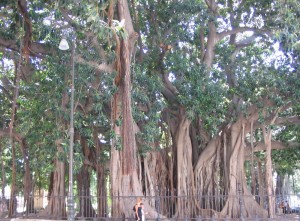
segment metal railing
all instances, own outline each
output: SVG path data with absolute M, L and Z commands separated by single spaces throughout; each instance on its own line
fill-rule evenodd
M 183 220 L 181 221 L 192 220 L 199 221 L 210 220 L 221 221 L 219 220 L 229 221 L 238 220 L 242 221 L 283 220 L 300 220 L 299 216 L 300 210 L 300 197 L 296 195 L 286 195 L 283 197 L 273 196 L 276 202 L 275 209 L 275 217 L 269 218 L 266 216 L 263 217 L 253 209 L 248 205 L 247 210 L 243 202 L 249 201 L 249 197 L 259 206 L 264 209 L 267 215 L 267 200 L 268 196 L 261 197 L 257 196 L 242 196 L 238 195 L 232 196 L 219 196 L 156 196 L 154 197 L 142 196 L 146 212 L 149 211 L 149 215 L 146 214 L 146 220 L 153 220 L 157 221 L 162 220 Z M 119 197 L 107 196 L 98 197 L 92 196 L 75 196 L 75 215 L 77 220 L 134 220 L 134 213 L 132 208 L 135 204 L 137 196 L 117 196 Z M 67 219 L 67 196 L 61 197 L 55 197 L 51 200 L 62 202 L 61 205 L 65 205 L 66 213 L 57 217 L 50 214 L 43 213 L 47 208 L 50 201 L 48 197 L 40 195 L 31 196 L 28 202 L 24 203 L 24 197 L 19 195 L 14 198 L 13 206 L 14 210 L 13 217 L 29 218 L 55 219 Z M 228 200 L 235 204 L 234 207 L 237 212 L 233 215 L 231 214 L 224 217 L 220 217 L 219 213 L 223 208 Z M 0 218 L 4 218 L 7 211 L 10 199 L 0 199 Z M 281 201 L 287 201 L 286 211 L 282 208 Z

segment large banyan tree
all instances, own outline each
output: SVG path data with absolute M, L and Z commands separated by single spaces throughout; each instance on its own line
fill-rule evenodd
M 26 202 L 36 188 L 49 188 L 49 203 L 41 215 L 63 217 L 66 213 L 65 197 L 67 190 L 68 139 L 70 104 L 70 88 L 75 85 L 74 124 L 74 153 L 76 189 L 80 207 L 78 216 L 98 216 L 127 217 L 132 215 L 133 199 L 127 196 L 171 197 L 171 201 L 154 202 L 153 198 L 145 202 L 149 217 L 165 216 L 178 218 L 202 216 L 228 217 L 274 217 L 276 208 L 272 179 L 273 173 L 272 150 L 298 147 L 297 137 L 299 120 L 299 29 L 299 3 L 293 0 L 279 1 L 156 0 L 50 1 L 1 1 L 0 42 L 1 61 L 1 123 L 4 127 L 0 137 L 9 137 L 8 128 L 26 139 L 27 145 L 20 144 L 17 136 L 10 135 L 12 142 L 2 141 L 1 148 L 12 149 L 14 142 L 21 147 L 26 164 L 25 180 L 33 180 L 25 189 Z M 97 208 L 93 208 L 91 194 L 92 173 L 96 174 Z M 58 45 L 62 36 L 73 43 L 69 52 L 59 52 Z M 75 69 L 75 82 L 72 86 L 71 71 Z M 107 194 L 111 197 L 111 208 L 107 207 Z

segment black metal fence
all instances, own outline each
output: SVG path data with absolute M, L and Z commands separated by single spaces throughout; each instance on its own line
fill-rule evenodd
M 170 196 L 154 196 L 156 197 L 141 196 L 145 205 L 145 211 L 150 213 L 145 215 L 146 220 L 156 220 L 154 221 L 164 220 L 184 221 L 191 220 L 200 221 L 213 220 L 218 221 L 222 220 L 227 221 L 239 220 L 243 221 L 282 220 L 300 220 L 300 196 L 296 195 L 287 195 L 279 197 L 272 196 L 274 200 L 275 216 L 271 218 L 263 217 L 253 209 L 253 212 L 249 206 L 246 213 L 243 210 L 245 206 L 243 202 L 247 201 L 246 198 L 250 197 L 258 204 L 267 211 L 268 204 L 267 201 L 268 197 L 248 196 L 178 196 L 174 197 Z M 132 208 L 135 204 L 137 196 L 117 196 L 119 197 L 104 196 L 99 198 L 92 196 L 88 197 L 84 196 L 74 196 L 75 218 L 78 220 L 134 220 L 134 213 Z M 29 201 L 25 203 L 23 195 L 17 195 L 13 200 L 13 213 L 12 217 L 36 219 L 40 219 L 63 220 L 67 219 L 67 213 L 58 217 L 42 214 L 47 207 L 49 202 L 48 196 L 40 195 L 31 196 Z M 229 198 L 236 203 L 235 208 L 238 213 L 233 216 L 220 217 L 218 214 L 222 209 Z M 7 217 L 10 199 L 1 198 L 0 201 L 0 218 Z M 62 202 L 68 211 L 67 197 L 59 197 L 55 199 Z M 128 210 L 125 214 L 118 211 L 119 208 L 113 205 L 120 204 Z M 121 215 L 113 215 L 115 214 L 123 214 Z

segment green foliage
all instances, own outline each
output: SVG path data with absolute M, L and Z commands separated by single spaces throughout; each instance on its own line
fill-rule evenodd
M 276 33 L 276 38 L 280 43 L 283 50 L 292 52 L 291 51 L 297 46 L 297 42 L 299 42 L 299 32 L 300 26 L 299 21 L 300 9 L 300 5 L 299 1 L 295 0 L 290 0 L 286 1 L 279 1 L 279 4 L 277 5 L 279 13 L 278 14 L 278 18 L 277 16 L 276 22 L 280 28 Z
M 299 169 L 299 165 L 300 149 L 299 147 L 295 148 L 291 148 L 287 150 L 273 150 L 272 153 L 272 159 L 274 162 L 276 166 L 276 171 L 281 174 L 286 175 L 293 175 L 296 170 Z
M 273 129 L 275 133 L 274 140 L 281 142 L 285 145 L 286 149 L 278 150 L 273 150 L 272 153 L 272 159 L 275 165 L 276 171 L 281 174 L 284 175 L 293 175 L 295 170 L 299 169 L 300 161 L 299 163 L 300 155 L 300 147 L 299 143 L 300 139 L 299 137 L 300 129 L 299 125 L 287 125 L 289 126 L 279 127 L 274 127 Z M 294 111 L 293 114 L 297 114 L 297 111 Z M 284 112 L 282 116 L 288 114 Z
M 134 76 L 132 95 L 133 111 L 133 115 L 134 119 L 141 127 L 141 131 L 137 135 L 138 139 L 144 144 L 139 148 L 140 154 L 144 154 L 148 151 L 153 150 L 153 145 L 155 141 L 160 139 L 160 133 L 159 126 L 161 114 L 162 111 L 165 106 L 165 102 L 161 94 L 162 86 L 157 75 L 152 75 L 145 72 L 141 66 L 135 65 L 133 71 L 133 78 Z

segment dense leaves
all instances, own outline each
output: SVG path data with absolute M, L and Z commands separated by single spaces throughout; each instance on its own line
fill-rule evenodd
M 275 170 L 283 174 L 293 174 L 299 164 L 299 104 L 300 92 L 299 57 L 300 53 L 299 32 L 299 4 L 297 0 L 281 1 L 202 1 L 198 0 L 166 1 L 141 0 L 128 1 L 131 16 L 122 21 L 118 12 L 122 1 L 28 1 L 22 0 L 17 3 L 3 0 L 0 4 L 0 56 L 1 60 L 0 105 L 0 122 L 4 130 L 9 128 L 12 114 L 11 109 L 17 72 L 22 76 L 18 94 L 16 118 L 13 128 L 15 134 L 20 134 L 25 145 L 35 187 L 49 187 L 48 177 L 54 170 L 53 160 L 57 158 L 61 162 L 68 162 L 68 146 L 70 119 L 70 98 L 72 85 L 75 89 L 74 110 L 75 143 L 74 147 L 75 173 L 86 166 L 95 171 L 110 160 L 111 146 L 123 152 L 124 135 L 112 127 L 121 127 L 125 125 L 122 113 L 115 113 L 114 99 L 126 83 L 130 85 L 132 114 L 138 155 L 146 159 L 149 153 L 160 155 L 165 164 L 160 168 L 166 168 L 175 174 L 178 158 L 188 166 L 192 161 L 191 172 L 185 174 L 187 180 L 197 180 L 193 175 L 201 172 L 194 171 L 206 148 L 217 148 L 206 144 L 227 134 L 233 124 L 240 121 L 246 126 L 244 137 L 248 144 L 252 142 L 252 150 L 265 139 L 262 128 L 272 131 L 272 141 L 280 143 L 281 150 L 272 150 L 272 157 Z M 184 149 L 193 152 L 192 159 L 181 159 L 176 152 L 182 148 L 182 143 L 178 142 L 181 130 L 180 125 L 185 120 L 191 123 L 184 138 Z M 7 133 L 0 136 L 3 158 L 7 165 L 11 165 L 11 145 Z M 18 181 L 24 172 L 23 157 L 19 140 L 16 154 Z M 167 178 L 166 187 L 180 190 L 185 189 L 178 180 L 180 173 Z M 74 50 L 60 51 L 58 47 L 61 37 L 66 38 Z M 222 148 L 214 154 L 216 164 L 227 158 L 222 155 L 227 144 L 222 140 Z M 213 191 L 224 191 L 229 185 L 223 183 L 228 177 L 218 183 L 205 177 L 217 186 Z M 251 154 L 263 162 L 266 156 L 264 147 Z M 141 189 L 146 189 L 147 183 L 157 184 L 154 177 L 151 182 L 140 176 Z M 127 22 L 131 21 L 136 35 L 129 35 Z M 123 69 L 129 71 L 131 82 L 125 82 Z M 11 181 L 11 168 L 7 166 L 5 176 Z M 73 60 L 75 73 L 74 86 L 71 79 Z M 247 176 L 251 176 L 249 162 L 246 162 Z M 254 132 L 250 134 L 250 123 L 254 124 Z M 125 67 L 124 62 L 131 60 L 130 67 Z M 217 169 L 221 173 L 215 176 L 222 179 L 224 174 Z M 137 163 L 141 169 L 146 161 Z M 136 41 L 124 44 L 136 36 Z M 127 108 L 119 104 L 121 112 Z M 126 48 L 131 54 L 125 54 Z M 125 96 L 119 99 L 124 102 Z M 239 148 L 245 148 L 242 143 Z

